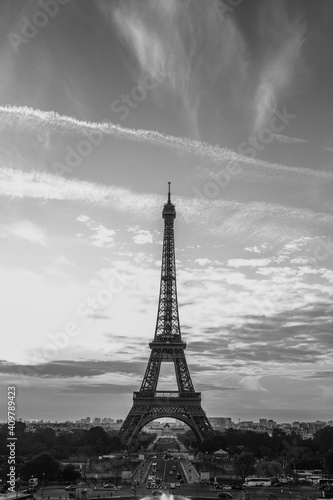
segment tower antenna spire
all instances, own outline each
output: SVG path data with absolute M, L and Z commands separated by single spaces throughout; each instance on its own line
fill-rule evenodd
M 171 182 L 168 182 L 168 202 L 170 205 L 171 201 Z

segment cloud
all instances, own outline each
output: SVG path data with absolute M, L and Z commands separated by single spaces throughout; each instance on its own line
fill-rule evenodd
M 291 9 L 284 3 L 278 3 L 268 0 L 262 5 L 257 16 L 255 8 L 252 18 L 262 49 L 259 53 L 240 27 L 237 10 L 231 15 L 223 15 L 223 2 L 194 0 L 159 2 L 153 0 L 129 1 L 113 5 L 100 4 L 100 9 L 112 19 L 122 41 L 134 56 L 137 66 L 131 72 L 139 85 L 147 73 L 160 82 L 152 93 L 157 100 L 165 97 L 161 89 L 167 90 L 182 107 L 191 133 L 194 137 L 200 137 L 200 111 L 212 105 L 205 98 L 207 93 L 202 91 L 203 86 L 209 86 L 210 96 L 214 95 L 215 116 L 226 110 L 228 100 L 236 110 L 238 106 L 254 112 L 254 130 L 258 129 L 265 125 L 277 107 L 279 99 L 293 89 L 295 84 L 308 79 L 310 72 L 304 61 L 302 52 L 306 33 L 306 25 L 298 9 Z M 255 64 L 258 76 L 255 80 L 250 69 Z
M 317 371 L 309 375 L 308 374 L 308 378 L 312 378 L 317 379 L 315 378 L 322 379 L 333 379 L 333 370 L 320 370 L 322 371 Z
M 99 123 L 82 121 L 53 112 L 47 112 L 31 108 L 10 106 L 4 107 L 0 105 L 0 126 L 3 125 L 8 130 L 12 129 L 18 132 L 28 131 L 38 133 L 45 130 L 51 134 L 51 141 L 54 134 L 81 136 L 90 136 L 94 133 L 99 140 L 104 137 L 108 137 L 118 140 L 122 139 L 164 147 L 173 151 L 196 159 L 202 166 L 200 175 L 208 181 L 209 177 L 205 169 L 214 174 L 219 174 L 221 169 L 232 162 L 238 166 L 243 166 L 237 176 L 237 180 L 245 182 L 270 182 L 274 180 L 290 185 L 299 185 L 299 182 L 313 182 L 315 178 L 317 183 L 322 185 L 333 180 L 333 174 L 324 170 L 287 166 L 268 162 L 243 156 L 232 150 L 193 140 L 162 134 L 156 131 L 126 128 L 110 123 Z M 23 168 L 19 161 L 17 168 Z M 12 159 L 9 166 L 12 166 Z
M 139 226 L 133 226 L 135 227 L 130 227 L 129 226 L 128 231 L 134 233 L 133 239 L 134 243 L 140 245 L 150 243 L 154 242 L 153 241 L 153 235 L 150 231 L 141 229 L 140 228 Z
M 62 393 L 80 394 L 103 394 L 107 395 L 114 394 L 131 394 L 139 388 L 134 384 L 115 384 L 105 383 L 101 384 L 97 383 L 95 384 L 91 383 L 91 384 L 85 382 L 84 384 L 69 384 L 62 387 L 61 391 Z
M 1 187 L 0 192 L 1 195 L 20 199 L 29 198 L 47 200 L 67 200 L 90 203 L 92 205 L 107 206 L 125 212 L 138 210 L 143 213 L 146 211 L 149 213 L 151 209 L 158 211 L 164 198 L 153 195 L 147 196 L 137 195 L 125 189 L 105 186 L 94 183 L 74 180 L 70 180 L 51 174 L 36 172 L 27 172 L 6 168 L 0 170 Z M 94 227 L 95 222 L 91 221 L 91 228 Z M 83 218 L 80 222 L 90 222 Z
M 227 265 L 233 267 L 239 268 L 240 267 L 260 267 L 268 265 L 271 261 L 271 259 L 267 258 L 265 259 L 230 259 L 227 261 Z
M 239 363 L 243 364 L 245 372 L 264 373 L 279 373 L 282 364 L 286 371 L 295 371 L 297 367 L 321 363 L 322 367 L 326 366 L 330 369 L 333 350 L 333 340 L 330 334 L 333 317 L 333 310 L 328 297 L 326 302 L 320 302 L 318 297 L 316 301 L 311 297 L 304 301 L 301 307 L 290 306 L 298 301 L 287 293 L 290 287 L 288 280 L 285 284 L 286 291 L 279 290 L 279 296 L 277 301 L 272 301 L 274 307 L 264 316 L 257 313 L 253 303 L 248 315 L 243 312 L 247 303 L 241 289 L 237 291 L 236 300 L 242 297 L 239 312 L 235 312 L 229 322 L 221 312 L 219 325 L 206 327 L 196 334 L 196 330 L 191 332 L 189 346 L 190 357 L 198 364 L 199 360 L 209 359 L 209 369 L 223 370 L 232 373 L 239 373 Z M 203 307 L 208 318 L 212 317 L 217 318 L 214 307 L 210 312 L 204 302 Z M 219 297 L 223 294 L 226 305 L 226 311 L 230 311 L 229 301 L 230 297 L 221 291 Z M 308 376 L 309 372 L 307 368 L 299 371 L 298 376 L 303 377 Z M 268 293 L 263 290 L 263 297 L 257 296 L 258 303 L 264 302 Z M 301 285 L 297 288 L 301 297 L 305 294 Z M 202 325 L 202 320 L 195 317 L 194 321 Z M 281 288 L 277 285 L 272 288 Z M 213 298 L 211 293 L 210 304 Z
M 273 248 L 269 245 L 270 244 L 264 243 L 261 245 L 256 245 L 252 247 L 245 247 L 244 250 L 250 252 L 259 253 L 257 254 L 263 253 L 268 250 Z
M 220 392 L 233 391 L 238 391 L 242 389 L 241 387 L 233 386 L 222 386 L 213 384 L 201 383 L 196 383 L 196 390 L 201 391 L 199 392 L 214 391 Z
M 133 237 L 134 243 L 142 245 L 140 244 L 143 244 L 152 243 L 152 234 L 149 233 L 149 231 L 141 231 L 141 232 Z
M 4 224 L 0 225 L 0 238 L 6 238 L 11 235 L 19 238 L 24 239 L 32 243 L 38 244 L 43 246 L 47 246 L 47 239 L 44 230 L 31 221 L 26 221 L 25 220 L 10 224 Z
M 195 259 L 194 262 L 198 263 L 200 266 L 204 266 L 213 262 L 210 259 L 206 258 L 197 258 L 199 259 Z
M 308 141 L 298 138 L 288 136 L 279 134 L 274 134 L 274 142 L 277 142 L 283 144 L 306 144 Z
M 244 387 L 246 390 L 250 391 L 254 391 L 256 392 L 261 391 L 265 392 L 268 390 L 260 383 L 261 377 L 259 376 L 253 376 L 249 375 L 251 376 L 247 376 L 240 379 L 240 385 Z
M 233 201 L 219 200 L 211 201 L 204 199 L 174 197 L 178 212 L 186 223 L 196 223 L 206 227 L 213 233 L 222 234 L 226 237 L 235 236 L 247 238 L 248 242 L 264 240 L 281 244 L 298 234 L 302 235 L 304 230 L 300 225 L 305 225 L 313 230 L 320 227 L 331 229 L 333 222 L 333 215 L 310 210 L 260 202 L 242 203 Z M 13 198 L 29 198 L 45 200 L 68 200 L 88 203 L 94 206 L 108 207 L 120 212 L 125 212 L 148 219 L 155 219 L 159 213 L 165 198 L 161 196 L 150 194 L 136 194 L 126 189 L 117 188 L 84 181 L 70 180 L 50 174 L 9 169 L 0 169 L 0 195 Z M 100 236 L 96 234 L 93 239 L 95 245 L 101 245 L 113 236 L 103 226 L 99 226 Z
M 64 379 L 76 377 L 82 378 L 91 377 L 95 377 L 107 374 L 117 374 L 121 373 L 130 376 L 134 376 L 142 375 L 145 369 L 146 363 L 131 360 L 131 361 L 112 360 L 108 361 L 102 361 L 92 360 L 80 361 L 58 360 L 49 363 L 33 365 L 23 365 L 11 363 L 3 360 L 0 363 L 0 373 L 22 375 L 30 377 L 45 378 L 64 378 Z
M 258 29 L 261 35 L 261 41 L 266 45 L 259 72 L 259 77 L 255 97 L 255 114 L 254 127 L 256 131 L 267 124 L 272 115 L 277 108 L 279 97 L 291 89 L 292 85 L 297 78 L 299 84 L 301 72 L 306 79 L 309 71 L 306 67 L 302 55 L 302 48 L 305 41 L 306 25 L 301 17 L 301 13 L 292 16 L 283 2 L 277 3 L 271 0 L 267 0 L 261 7 L 260 11 Z
M 81 215 L 77 217 L 77 221 L 84 223 L 88 228 L 94 232 L 94 234 L 90 236 L 91 242 L 92 240 L 92 245 L 102 248 L 109 248 L 114 246 L 114 235 L 116 234 L 116 230 L 108 229 L 101 224 L 94 221 L 87 216 Z
M 125 3 L 118 3 L 115 9 L 110 6 L 114 22 L 121 37 L 126 43 L 136 58 L 138 69 L 136 75 L 138 84 L 145 74 L 149 74 L 160 82 L 154 93 L 161 96 L 160 88 L 166 89 L 182 107 L 191 134 L 195 137 L 200 137 L 200 110 L 203 105 L 202 85 L 222 85 L 230 92 L 230 88 L 240 96 L 240 89 L 245 81 L 248 64 L 245 43 L 237 25 L 231 17 L 225 19 L 221 30 L 221 21 L 212 2 L 167 0 L 169 2 L 156 2 L 152 0 L 142 0 L 138 2 L 131 0 Z M 233 83 L 232 87 L 224 83 L 226 74 Z

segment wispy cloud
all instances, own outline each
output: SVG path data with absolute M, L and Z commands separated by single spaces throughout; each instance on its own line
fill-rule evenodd
M 115 139 L 123 139 L 142 143 L 159 145 L 181 154 L 193 157 L 204 167 L 211 169 L 211 172 L 220 172 L 221 168 L 231 161 L 243 167 L 241 173 L 237 174 L 237 179 L 244 182 L 270 182 L 274 180 L 289 185 L 299 185 L 299 183 L 313 183 L 315 179 L 318 187 L 333 181 L 333 173 L 322 170 L 288 166 L 259 160 L 243 156 L 231 150 L 208 144 L 203 142 L 162 134 L 156 131 L 126 128 L 110 123 L 100 123 L 81 121 L 74 118 L 58 114 L 25 107 L 0 107 L 0 124 L 17 132 L 31 131 L 37 133 L 45 133 L 80 136 L 89 135 L 94 133 Z M 20 163 L 15 164 L 11 163 L 7 166 L 21 168 Z M 203 168 L 201 175 L 207 179 L 207 175 Z
M 271 259 L 267 258 L 265 259 L 229 259 L 227 263 L 229 266 L 238 268 L 241 267 L 260 267 L 265 266 L 271 262 Z
M 333 370 L 324 370 L 320 371 L 317 371 L 309 375 L 308 374 L 308 378 L 329 379 L 333 379 Z
M 229 88 L 241 95 L 240 89 L 245 81 L 248 63 L 244 40 L 241 33 L 232 17 L 226 18 L 221 28 L 221 22 L 211 2 L 169 0 L 165 2 L 157 2 L 153 0 L 143 0 L 139 2 L 131 0 L 125 3 L 119 3 L 115 9 L 109 6 L 118 31 L 129 46 L 136 58 L 138 66 L 137 76 L 138 80 L 148 73 L 155 78 L 162 77 L 162 87 L 166 88 L 183 107 L 190 132 L 196 138 L 200 138 L 200 109 L 203 104 L 205 93 L 203 89 L 205 85 L 213 86 L 217 84 L 223 85 L 226 73 L 233 84 Z M 155 93 L 160 94 L 158 87 Z M 107 8 L 104 4 L 102 8 Z
M 43 246 L 47 246 L 47 239 L 44 230 L 31 221 L 24 220 L 22 221 L 10 224 L 4 224 L 0 225 L 0 238 L 6 238 L 12 236 L 24 239 L 32 243 L 38 244 Z
M 302 47 L 305 41 L 306 25 L 299 13 L 291 15 L 284 2 L 276 2 L 268 0 L 261 4 L 258 26 L 262 41 L 265 45 L 265 52 L 259 72 L 258 84 L 255 97 L 255 114 L 254 129 L 257 130 L 265 126 L 277 107 L 280 96 L 289 92 L 297 78 L 299 84 L 300 73 L 303 72 L 303 79 L 308 73 L 302 55 Z
M 87 381 L 83 384 L 68 384 L 62 388 L 62 393 L 83 394 L 103 394 L 107 395 L 112 394 L 131 394 L 139 388 L 135 383 L 131 384 L 116 384 L 104 383 L 100 384 L 96 383 L 87 384 Z
M 290 137 L 285 135 L 278 134 L 274 134 L 274 142 L 277 142 L 283 144 L 305 144 L 309 141 L 306 141 L 306 140 L 294 137 Z
M 251 20 L 255 25 L 262 48 L 260 54 L 256 49 L 252 52 L 243 31 L 239 29 L 238 12 L 235 8 L 231 15 L 218 16 L 218 2 L 204 2 L 196 0 L 157 2 L 153 0 L 130 1 L 115 5 L 100 3 L 99 6 L 103 13 L 108 13 L 116 26 L 121 38 L 134 55 L 137 63 L 137 70 L 131 70 L 138 83 L 148 73 L 155 78 L 162 77 L 162 84 L 154 91 L 157 96 L 162 95 L 161 88 L 168 90 L 182 105 L 186 115 L 190 131 L 194 137 L 200 138 L 200 110 L 206 106 L 204 87 L 209 85 L 211 95 L 218 88 L 216 92 L 215 113 L 222 115 L 228 105 L 226 101 L 231 102 L 234 109 L 240 106 L 254 112 L 253 129 L 257 130 L 266 125 L 278 105 L 280 98 L 295 90 L 295 84 L 303 88 L 303 81 L 309 79 L 310 71 L 304 60 L 302 50 L 306 35 L 306 24 L 301 13 L 296 9 L 290 9 L 284 1 L 279 3 L 269 0 L 261 4 L 257 15 Z M 254 78 L 251 69 L 254 60 L 258 75 Z
M 184 222 L 210 224 L 209 229 L 213 232 L 221 232 L 225 235 L 244 235 L 259 240 L 265 236 L 271 240 L 283 242 L 296 236 L 295 232 L 301 223 L 310 227 L 315 225 L 330 228 L 333 223 L 333 216 L 323 213 L 317 213 L 310 210 L 287 207 L 265 203 L 243 203 L 220 200 L 212 202 L 202 199 L 174 197 Z M 111 208 L 119 212 L 126 212 L 138 216 L 150 219 L 156 218 L 165 199 L 161 196 L 150 194 L 137 194 L 125 189 L 116 188 L 83 181 L 69 180 L 50 174 L 31 172 L 25 172 L 9 169 L 0 169 L 0 178 L 1 182 L 0 195 L 15 198 L 29 198 L 51 200 L 68 200 Z M 263 226 L 262 221 L 264 215 L 267 219 L 267 226 Z M 302 237 L 302 229 L 298 235 Z
M 0 359 L 0 373 L 13 374 L 23 374 L 28 377 L 47 378 L 77 378 L 95 377 L 107 374 L 120 373 L 130 376 L 137 376 L 143 373 L 145 366 L 145 362 L 134 361 L 133 359 L 127 362 L 116 360 L 105 361 L 91 360 L 88 359 L 83 361 L 57 360 L 49 363 L 33 365 L 22 365 L 13 363 L 9 363 Z

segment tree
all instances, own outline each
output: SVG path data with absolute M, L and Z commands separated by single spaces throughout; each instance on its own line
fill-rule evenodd
M 34 438 L 35 441 L 41 443 L 48 451 L 52 448 L 56 441 L 56 436 L 55 431 L 51 428 L 46 427 L 46 428 L 37 429 L 35 433 Z
M 197 440 L 195 435 L 193 431 L 190 429 L 184 433 L 179 435 L 178 436 L 179 441 L 183 444 L 188 448 L 193 448 L 197 446 Z
M 215 437 L 210 437 L 204 440 L 202 444 L 200 446 L 200 451 L 205 452 L 203 453 L 207 452 L 210 454 L 220 449 L 224 449 L 225 450 L 227 446 L 227 441 L 225 437 L 223 435 L 216 433 Z
M 325 456 L 325 460 L 326 470 L 327 473 L 332 474 L 333 472 L 333 448 L 328 450 Z
M 65 466 L 62 472 L 62 478 L 65 482 L 68 481 L 74 482 L 75 481 L 81 477 L 81 475 L 79 471 L 75 470 L 74 466 L 70 464 Z
M 95 426 L 97 427 L 93 427 L 86 432 L 85 435 L 86 444 L 91 445 L 95 445 L 99 440 L 102 444 L 106 445 L 109 444 L 109 439 L 107 434 L 103 428 L 99 426 Z
M 117 435 L 113 435 L 109 436 L 109 451 L 111 452 L 120 451 L 123 447 L 121 440 Z
M 146 449 L 149 445 L 150 444 L 156 439 L 157 435 L 158 434 L 151 434 L 143 432 L 141 432 L 138 436 L 138 443 L 137 443 L 139 448 L 142 447 Z
M 25 423 L 20 421 L 16 421 L 15 424 L 15 433 L 20 439 L 26 431 L 26 425 Z
M 260 458 L 268 460 L 272 458 L 273 453 L 271 448 L 267 446 L 261 446 L 263 447 L 259 447 L 258 452 L 258 458 Z
M 269 475 L 269 476 L 274 477 L 278 476 L 283 474 L 283 469 L 282 465 L 278 462 L 274 461 L 272 461 L 268 463 L 268 467 L 267 467 Z
M 282 466 L 279 462 L 262 460 L 254 465 L 255 474 L 259 476 L 260 477 L 275 477 L 279 475 L 283 474 L 283 470 Z
M 235 454 L 233 458 L 233 467 L 236 474 L 241 478 L 242 482 L 244 482 L 246 477 L 253 471 L 254 463 L 255 463 L 255 459 L 253 454 L 249 452 L 243 452 L 239 454 Z
M 317 431 L 314 435 L 313 442 L 314 446 L 322 452 L 326 452 L 330 449 L 333 448 L 333 427 L 329 426 L 327 426 Z
M 60 470 L 60 463 L 56 460 L 47 452 L 43 452 L 25 463 L 21 470 L 22 474 L 27 478 L 30 478 L 32 475 L 40 479 L 44 478 L 48 480 L 53 480 L 57 478 Z

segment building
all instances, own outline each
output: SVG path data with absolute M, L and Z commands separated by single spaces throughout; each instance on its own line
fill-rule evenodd
M 222 449 L 220 449 L 214 452 L 214 457 L 222 459 L 228 458 L 228 452 Z
M 209 417 L 209 421 L 212 427 L 214 428 L 218 428 L 222 429 L 229 428 L 233 427 L 233 423 L 231 418 L 229 417 Z

